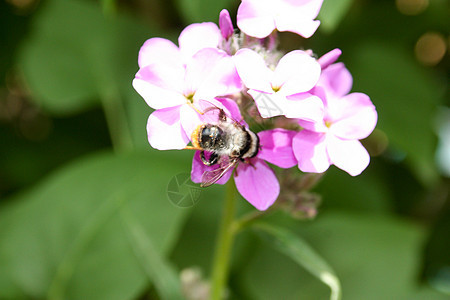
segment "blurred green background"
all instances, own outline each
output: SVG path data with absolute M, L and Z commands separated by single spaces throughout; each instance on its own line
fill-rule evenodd
M 182 151 L 154 151 L 147 143 L 145 125 L 151 110 L 130 85 L 137 68 L 137 51 L 146 39 L 158 36 L 175 41 L 183 28 L 192 22 L 217 21 L 220 10 L 227 7 L 234 19 L 240 1 L 222 0 L 122 0 L 4 0 L 0 5 L 0 299 L 171 299 L 171 294 L 161 294 L 159 287 L 172 278 L 167 270 L 177 273 L 186 268 L 197 267 L 208 277 L 224 189 L 218 186 L 203 191 L 198 204 L 188 209 L 177 208 L 167 200 L 166 187 L 173 175 L 190 172 L 192 152 Z M 308 41 L 287 32 L 280 35 L 282 49 L 312 48 L 319 56 L 336 47 L 344 50 L 341 58 L 355 78 L 353 90 L 368 94 L 376 106 L 379 116 L 377 130 L 363 142 L 373 157 L 367 170 L 355 179 L 332 166 L 315 190 L 323 199 L 314 220 L 297 220 L 280 211 L 267 218 L 267 222 L 284 226 L 295 232 L 311 245 L 335 270 L 342 283 L 344 299 L 448 299 L 450 294 L 450 121 L 449 94 L 450 0 L 325 0 L 319 18 L 322 23 L 317 33 Z M 328 299 L 328 288 L 291 260 L 270 247 L 251 230 L 239 235 L 234 251 L 229 284 L 230 299 Z M 252 210 L 249 204 L 240 198 L 239 212 Z

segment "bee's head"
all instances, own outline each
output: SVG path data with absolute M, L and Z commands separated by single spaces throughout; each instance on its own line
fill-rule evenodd
M 223 134 L 223 130 L 216 125 L 207 124 L 203 126 L 201 131 L 199 135 L 199 139 L 200 139 L 199 143 L 201 147 L 206 149 L 215 147 L 216 144 Z

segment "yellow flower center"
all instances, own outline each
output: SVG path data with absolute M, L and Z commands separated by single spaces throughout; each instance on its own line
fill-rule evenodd
M 187 99 L 188 105 L 189 103 L 192 104 L 194 103 L 194 98 L 193 100 L 194 94 L 195 93 L 191 93 L 187 95 L 185 95 L 185 98 Z

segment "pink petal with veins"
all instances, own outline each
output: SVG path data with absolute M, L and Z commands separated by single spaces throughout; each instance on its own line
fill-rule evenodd
M 240 163 L 234 176 L 236 186 L 240 194 L 251 204 L 260 211 L 264 211 L 272 205 L 278 197 L 280 190 L 280 186 L 274 172 L 263 160 L 257 159 L 253 159 L 250 164 Z

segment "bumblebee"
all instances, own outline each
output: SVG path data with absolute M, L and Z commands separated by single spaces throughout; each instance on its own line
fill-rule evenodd
M 220 164 L 219 168 L 209 171 L 203 173 L 201 186 L 206 187 L 211 185 L 218 181 L 222 176 L 235 166 L 238 162 L 243 161 L 247 158 L 255 157 L 258 153 L 260 147 L 259 138 L 257 135 L 235 120 L 227 116 L 223 109 L 216 107 L 212 107 L 203 113 L 216 109 L 219 111 L 217 124 L 207 123 L 198 126 L 193 132 L 191 136 L 192 145 L 192 149 L 200 150 L 200 156 L 203 163 L 208 166 Z M 205 152 L 209 152 L 209 157 L 205 157 Z

